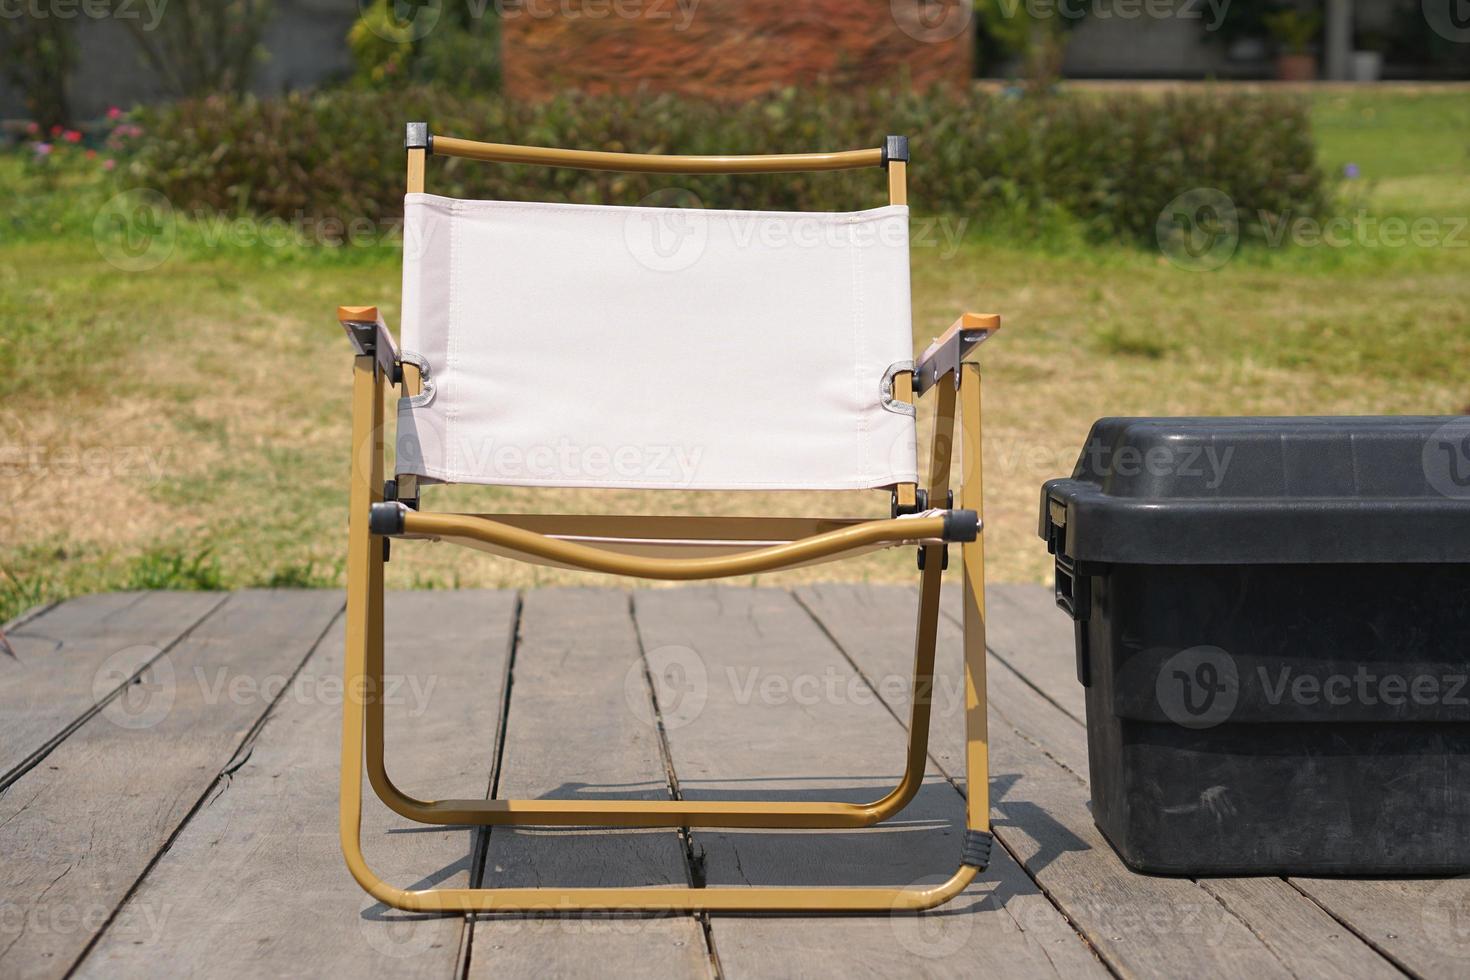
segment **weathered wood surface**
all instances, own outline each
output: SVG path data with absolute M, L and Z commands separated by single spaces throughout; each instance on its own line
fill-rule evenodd
M 750 977 L 816 975 L 1226 977 L 1459 977 L 1470 973 L 1470 880 L 1163 879 L 1127 872 L 1088 816 L 1085 711 L 1073 671 L 1071 626 L 1043 588 L 1001 585 L 990 590 L 989 657 L 996 850 L 991 869 L 951 906 L 922 916 L 787 916 L 429 917 L 391 912 L 364 896 L 345 872 L 336 838 L 342 652 L 341 595 L 325 593 L 91 596 L 61 604 L 10 628 L 18 658 L 0 658 L 0 791 L 0 976 L 301 975 Z M 900 776 L 911 686 L 913 589 L 825 584 L 795 590 L 724 588 L 391 594 L 388 603 L 388 767 L 405 791 L 421 796 L 865 799 L 881 795 Z M 367 792 L 363 843 L 369 862 L 394 884 L 905 884 L 950 873 L 958 857 L 964 786 L 958 603 L 945 595 L 928 780 L 915 803 L 886 826 L 842 832 L 422 828 L 392 814 Z
M 502 767 L 495 795 L 501 798 L 594 798 L 670 799 L 669 783 L 644 674 L 642 656 L 626 593 L 606 590 L 549 589 L 526 594 L 515 660 Z M 702 924 L 694 916 L 623 916 L 583 919 L 485 917 L 473 924 L 471 977 L 598 975 L 664 977 L 707 977 L 711 970 Z M 688 885 L 689 871 L 678 832 L 671 829 L 498 828 L 490 829 L 483 883 L 486 887 Z
M 685 703 L 664 706 L 673 765 L 685 799 L 752 798 L 862 802 L 882 796 L 902 774 L 905 731 L 791 595 L 781 590 L 707 588 L 638 592 L 634 606 L 652 666 L 681 665 L 683 685 L 659 685 L 661 696 L 675 690 Z M 713 932 L 721 966 L 731 976 L 819 976 L 835 969 L 872 975 L 1103 976 L 1104 972 L 1080 939 L 1003 852 L 991 872 L 940 914 L 816 920 L 792 917 L 714 916 Z M 949 782 L 932 776 L 906 811 L 880 828 L 827 834 L 699 829 L 692 834 L 709 884 L 909 885 L 946 879 L 958 865 L 964 801 Z M 899 685 L 909 687 L 912 669 L 898 670 Z
M 0 788 L 4 787 L 87 718 L 94 707 L 134 676 L 139 669 L 168 649 L 226 598 L 218 593 L 114 593 L 81 597 L 19 624 L 6 632 L 14 657 L 0 653 Z
M 82 965 L 81 974 L 100 978 L 156 976 L 162 963 L 188 964 L 190 973 L 207 976 L 450 976 L 460 956 L 464 919 L 417 916 L 386 909 L 365 895 L 346 874 L 337 840 L 338 783 L 344 630 L 340 618 L 312 655 L 236 767 L 174 841 Z M 389 593 L 384 686 L 388 770 L 400 787 L 414 795 L 485 797 L 490 786 L 506 662 L 515 615 L 515 596 L 507 592 Z M 365 855 L 375 870 L 400 886 L 468 885 L 472 874 L 472 832 L 462 828 L 423 828 L 393 814 L 367 790 L 363 821 Z
M 9 977 L 63 976 L 221 775 L 342 607 L 336 593 L 237 593 L 171 651 L 151 663 L 140 679 L 85 723 L 0 795 L 0 893 L 11 904 L 0 924 L 0 974 Z

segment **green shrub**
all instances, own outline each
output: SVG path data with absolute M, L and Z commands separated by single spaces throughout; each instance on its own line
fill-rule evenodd
M 411 11 L 408 18 L 399 15 L 403 12 L 393 0 L 377 0 L 360 6 L 361 12 L 346 37 L 355 65 L 353 80 L 358 86 L 376 89 L 390 89 L 408 84 L 432 85 L 438 93 L 485 94 L 498 90 L 500 81 L 500 37 L 498 16 L 476 16 L 470 5 L 454 5 L 445 10 L 426 6 Z
M 908 133 L 912 137 L 911 199 L 918 211 L 963 214 L 976 223 L 1014 224 L 1012 216 L 1066 213 L 1097 238 L 1148 238 L 1164 206 L 1184 191 L 1207 186 L 1224 192 L 1236 203 L 1244 234 L 1259 233 L 1263 217 L 1321 214 L 1328 200 L 1304 101 L 1278 96 L 1218 93 L 1019 96 L 1013 93 L 782 93 L 732 106 L 665 96 L 564 96 L 535 105 L 490 98 L 456 98 L 414 89 L 393 93 L 342 91 L 265 100 L 214 97 L 175 104 L 141 120 L 149 137 L 129 166 L 130 178 L 165 193 L 177 207 L 317 220 L 386 219 L 400 213 L 404 179 L 403 123 L 429 119 L 433 132 L 523 144 L 688 154 L 796 151 L 876 146 L 886 132 Z M 847 210 L 883 203 L 885 185 L 870 171 L 785 175 L 670 177 L 489 164 L 436 157 L 429 170 L 428 190 L 453 196 L 516 200 L 633 203 L 661 187 L 684 186 L 710 207 Z

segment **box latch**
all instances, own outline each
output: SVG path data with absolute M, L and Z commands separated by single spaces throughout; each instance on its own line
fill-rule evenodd
M 1054 499 L 1047 499 L 1047 547 L 1054 555 L 1054 587 L 1056 604 L 1072 618 L 1074 624 L 1077 678 L 1082 685 L 1090 687 L 1091 677 L 1087 626 L 1091 610 L 1091 595 L 1090 578 L 1064 551 L 1067 515 L 1064 502 Z

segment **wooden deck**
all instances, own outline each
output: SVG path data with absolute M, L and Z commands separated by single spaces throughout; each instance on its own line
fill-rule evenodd
M 441 918 L 406 915 L 372 903 L 346 875 L 336 838 L 343 597 L 331 592 L 97 594 L 33 612 L 7 628 L 16 657 L 0 655 L 0 977 L 313 975 L 761 977 L 765 976 L 1362 977 L 1470 975 L 1470 880 L 1160 879 L 1127 872 L 1103 841 L 1089 816 L 1082 692 L 1072 675 L 1071 626 L 1040 587 L 991 589 L 991 680 L 996 857 L 984 878 L 948 907 L 919 917 L 673 916 Z M 734 588 L 397 593 L 388 600 L 388 768 L 416 795 L 870 798 L 901 770 L 915 600 L 911 589 L 846 585 L 783 590 Z M 946 876 L 958 858 L 963 791 L 957 595 L 946 596 L 929 779 L 918 799 L 890 825 L 854 833 L 420 828 L 392 815 L 370 795 L 364 825 L 367 859 L 392 882 L 408 885 L 911 883 Z M 645 663 L 663 680 L 660 737 Z

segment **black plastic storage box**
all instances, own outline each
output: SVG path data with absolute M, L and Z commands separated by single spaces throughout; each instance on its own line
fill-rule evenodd
M 1085 685 L 1094 819 L 1127 864 L 1138 871 L 1173 874 L 1417 874 L 1470 872 L 1470 417 L 1105 419 L 1095 423 L 1072 478 L 1047 482 L 1042 493 L 1041 533 L 1056 558 L 1056 601 L 1076 619 L 1078 679 Z

